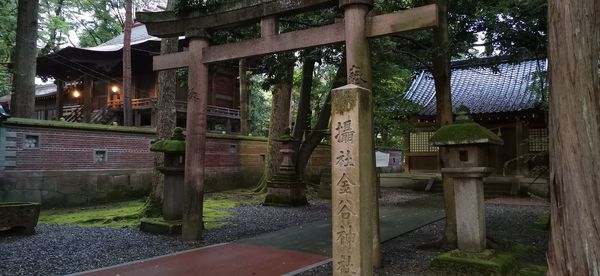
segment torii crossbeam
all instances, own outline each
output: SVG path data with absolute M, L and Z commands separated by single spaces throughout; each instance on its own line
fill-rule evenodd
M 224 61 L 342 43 L 346 43 L 346 52 L 348 85 L 332 92 L 332 147 L 333 266 L 335 275 L 372 275 L 372 248 L 378 241 L 378 215 L 374 191 L 375 169 L 372 133 L 372 120 L 371 69 L 368 39 L 403 32 L 435 27 L 438 23 L 438 10 L 435 4 L 378 16 L 366 16 L 373 5 L 371 0 L 242 0 L 249 4 L 210 14 L 196 12 L 180 15 L 170 12 L 148 13 L 137 13 L 137 19 L 146 24 L 149 34 L 165 38 L 183 34 L 190 39 L 188 51 L 154 57 L 153 70 L 161 70 L 189 67 L 186 152 L 184 200 L 183 239 L 194 240 L 201 238 L 204 179 L 208 64 Z M 278 17 L 337 5 L 344 10 L 344 20 L 334 24 L 286 33 L 278 33 Z M 260 21 L 261 29 L 261 38 L 221 45 L 209 46 L 207 32 L 246 24 Z M 334 165 L 340 153 L 352 160 L 352 166 L 342 166 Z

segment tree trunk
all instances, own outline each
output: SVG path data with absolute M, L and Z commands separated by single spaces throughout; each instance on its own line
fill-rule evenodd
M 15 117 L 30 118 L 35 118 L 35 84 L 36 62 L 36 55 L 37 51 L 36 47 L 38 26 L 38 12 L 39 6 L 37 0 L 18 0 L 17 26 L 14 65 L 13 86 L 13 90 L 11 102 L 11 116 Z
M 239 59 L 239 78 L 240 100 L 240 134 L 245 136 L 249 134 L 249 89 L 248 70 L 246 64 L 246 59 Z
M 311 98 L 313 78 L 313 74 L 315 66 L 315 61 L 311 54 L 311 52 L 307 50 L 304 54 L 302 72 L 302 78 L 300 91 L 300 95 L 296 117 L 292 137 L 298 140 L 302 141 L 305 131 L 310 127 L 311 113 L 311 103 L 310 105 Z M 294 150 L 298 151 L 298 147 Z
M 131 65 L 131 31 L 133 23 L 132 20 L 132 0 L 125 0 L 125 17 L 124 32 L 123 59 L 123 110 L 124 126 L 133 126 L 133 116 L 131 102 L 131 98 L 134 93 L 133 92 Z
M 265 192 L 267 187 L 266 182 L 274 176 L 281 161 L 281 153 L 280 155 L 281 144 L 273 139 L 278 139 L 285 134 L 285 130 L 289 127 L 288 123 L 290 108 L 291 93 L 293 86 L 293 71 L 294 67 L 292 62 L 285 70 L 287 72 L 281 72 L 281 76 L 278 77 L 278 82 L 274 88 L 272 100 L 272 110 L 271 114 L 266 156 L 265 157 L 265 168 L 263 176 L 256 190 L 260 192 Z
M 171 138 L 173 130 L 176 126 L 176 108 L 175 101 L 177 85 L 177 72 L 174 68 L 173 70 L 167 70 L 159 71 L 157 82 L 157 103 L 155 107 L 156 115 L 154 124 L 156 127 L 156 140 Z M 164 176 L 156 169 L 164 164 L 164 153 L 154 153 L 154 163 L 152 191 L 150 195 L 150 201 L 156 208 L 160 208 L 163 199 L 164 183 Z M 161 40 L 161 55 L 178 52 L 179 40 L 177 36 L 173 38 L 165 38 Z M 169 0 L 167 4 L 167 10 L 172 10 L 175 0 Z
M 299 175 L 304 175 L 308 162 L 312 153 L 322 140 L 326 134 L 324 130 L 328 128 L 329 126 L 331 114 L 331 93 L 329 92 L 323 105 L 319 112 L 318 120 L 314 128 L 314 131 L 307 135 L 300 146 L 296 156 L 296 170 Z M 346 85 L 346 61 L 343 59 L 337 71 L 331 91 L 332 89 Z
M 439 27 L 433 29 L 433 44 L 441 48 L 433 58 L 433 74 L 436 90 L 437 115 L 436 120 L 439 127 L 452 123 L 453 119 L 450 82 L 451 80 L 451 69 L 449 49 L 448 28 L 448 0 L 438 0 L 439 23 Z M 454 198 L 454 187 L 451 178 L 446 175 L 442 175 L 443 188 L 446 217 L 445 233 L 444 240 L 447 247 L 455 248 L 457 240 L 456 227 L 455 201 Z M 447 150 L 439 149 L 439 168 L 443 168 L 446 163 L 447 157 Z
M 596 0 L 569 1 L 565 0 L 550 0 L 549 5 L 549 70 L 550 92 L 549 110 L 550 146 L 551 236 L 549 244 L 549 275 L 600 275 L 600 149 L 600 75 L 598 64 L 600 57 L 600 3 Z

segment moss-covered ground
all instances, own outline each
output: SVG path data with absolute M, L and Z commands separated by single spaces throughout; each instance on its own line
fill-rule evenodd
M 141 199 L 137 200 L 83 207 L 43 210 L 40 215 L 39 223 L 44 224 L 62 224 L 75 225 L 87 227 L 104 227 L 117 228 L 138 227 L 143 216 L 143 209 L 146 201 Z M 241 205 L 259 203 L 261 198 L 247 191 L 238 190 L 221 193 L 216 193 L 207 195 L 204 202 L 204 222 L 207 229 L 217 228 L 229 224 L 223 219 L 234 216 L 229 210 Z

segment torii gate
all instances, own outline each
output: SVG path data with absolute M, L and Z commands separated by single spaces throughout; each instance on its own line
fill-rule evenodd
M 375 172 L 372 121 L 371 68 L 368 38 L 372 38 L 402 32 L 434 27 L 438 25 L 438 10 L 435 4 L 393 13 L 375 16 L 367 16 L 374 0 L 267 0 L 254 5 L 212 14 L 203 15 L 197 12 L 180 15 L 170 12 L 148 13 L 137 13 L 137 18 L 146 25 L 149 34 L 163 38 L 184 35 L 190 40 L 188 51 L 154 57 L 154 71 L 189 67 L 188 77 L 187 133 L 184 190 L 183 240 L 200 240 L 203 225 L 202 218 L 204 181 L 207 97 L 208 93 L 208 65 L 212 63 L 341 43 L 346 43 L 347 85 L 332 91 L 332 204 L 333 214 L 332 231 L 334 275 L 372 275 L 372 242 L 379 242 L 378 230 L 372 227 L 374 219 L 378 224 L 378 213 L 374 194 Z M 333 24 L 280 34 L 278 30 L 278 17 L 337 5 L 344 10 L 344 20 Z M 229 28 L 258 21 L 261 26 L 261 38 L 210 47 L 206 31 Z M 340 155 L 353 161 L 337 166 L 335 161 Z

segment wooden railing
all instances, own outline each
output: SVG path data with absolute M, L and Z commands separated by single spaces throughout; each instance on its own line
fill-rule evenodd
M 77 122 L 81 121 L 83 114 L 83 110 L 84 106 L 82 105 L 72 105 L 68 106 L 64 106 L 63 109 L 63 117 L 65 121 L 70 122 Z
M 241 118 L 239 109 L 234 109 L 216 106 L 208 105 L 207 108 L 207 113 L 209 116 L 222 117 L 237 119 Z M 132 109 L 144 109 L 153 108 L 157 102 L 157 98 L 140 98 L 136 99 L 132 99 Z M 177 111 L 185 112 L 187 108 L 187 102 L 183 101 L 176 101 L 175 103 Z M 106 104 L 110 107 L 117 108 L 121 108 L 123 104 L 123 100 L 111 100 Z

